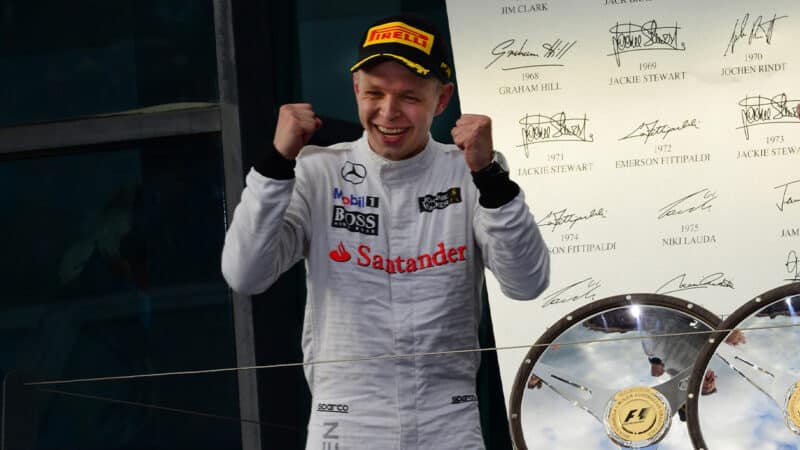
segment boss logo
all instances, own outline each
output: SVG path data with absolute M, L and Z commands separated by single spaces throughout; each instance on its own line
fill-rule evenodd
M 477 396 L 475 395 L 460 395 L 456 396 L 452 396 L 452 404 L 457 404 L 471 402 L 476 402 L 477 400 Z
M 449 206 L 449 205 L 462 202 L 461 196 L 460 187 L 452 187 L 446 191 L 424 196 L 418 198 L 420 212 L 432 212 L 437 209 L 443 209 Z
M 341 206 L 335 205 L 333 208 L 333 218 L 330 226 L 337 228 L 343 228 L 349 231 L 369 235 L 378 235 L 379 216 L 376 214 L 361 213 L 347 210 Z
M 345 404 L 339 404 L 319 403 L 318 406 L 317 411 L 322 412 L 327 412 L 338 413 L 349 414 L 349 405 Z

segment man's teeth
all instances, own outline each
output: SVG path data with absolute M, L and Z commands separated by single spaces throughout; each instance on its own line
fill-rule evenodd
M 381 133 L 389 135 L 398 135 L 403 133 L 407 129 L 403 128 L 386 128 L 379 126 L 377 126 L 377 128 Z

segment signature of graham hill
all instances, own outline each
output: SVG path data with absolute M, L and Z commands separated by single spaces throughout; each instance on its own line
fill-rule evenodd
M 800 187 L 800 179 L 774 187 L 774 189 L 782 189 L 782 195 L 780 203 L 776 203 L 778 210 L 782 212 L 787 205 L 800 204 L 800 198 L 793 198 L 790 189 L 793 186 Z
M 790 276 L 790 277 L 785 279 L 785 281 L 800 281 L 800 259 L 796 250 L 791 250 L 787 256 L 787 260 L 785 264 L 786 269 Z
M 701 211 L 708 211 L 713 207 L 712 202 L 717 198 L 717 194 L 708 188 L 704 188 L 700 190 L 683 197 L 659 209 L 660 214 L 657 219 Z
M 695 282 L 687 281 L 687 274 L 681 274 L 671 279 L 659 287 L 655 292 L 661 294 L 667 294 L 682 291 L 697 289 L 705 289 L 710 287 L 714 287 L 734 289 L 734 285 L 732 281 L 726 278 L 724 272 L 718 272 L 704 276 L 700 280 Z
M 588 213 L 584 215 L 579 215 L 569 212 L 565 208 L 557 211 L 551 211 L 540 220 L 537 224 L 542 227 L 552 227 L 552 231 L 554 231 L 560 226 L 569 224 L 569 229 L 573 228 L 575 224 L 579 222 L 597 218 L 606 218 L 606 212 L 605 208 L 593 209 Z
M 601 287 L 601 282 L 593 279 L 592 277 L 588 277 L 551 293 L 543 299 L 542 308 L 546 308 L 550 306 L 558 304 L 571 303 L 583 300 L 594 301 L 596 296 L 595 291 Z
M 772 19 L 764 20 L 764 16 L 760 15 L 750 24 L 750 14 L 746 13 L 742 19 L 737 19 L 730 39 L 725 51 L 724 56 L 734 53 L 736 44 L 741 40 L 747 38 L 747 45 L 752 45 L 753 41 L 763 40 L 769 45 L 771 44 L 776 22 L 781 19 L 789 17 L 787 15 L 779 16 L 773 15 Z
M 542 67 L 562 67 L 565 65 L 559 62 L 575 45 L 578 41 L 572 41 L 566 42 L 561 39 L 557 39 L 551 42 L 546 42 L 541 45 L 542 51 L 536 52 L 527 50 L 528 39 L 524 40 L 521 45 L 517 48 L 517 40 L 512 38 L 501 42 L 492 49 L 491 54 L 494 58 L 483 68 L 487 69 L 502 59 L 508 60 L 513 58 L 516 62 L 522 58 L 529 58 L 525 61 L 536 61 L 530 64 L 524 63 L 520 65 L 515 65 L 501 67 L 502 70 L 513 70 Z
M 649 122 L 642 122 L 637 128 L 627 135 L 619 139 L 619 141 L 636 138 L 644 138 L 644 143 L 648 142 L 649 138 L 661 135 L 663 141 L 670 133 L 691 128 L 699 129 L 699 128 L 697 119 L 693 119 L 689 120 L 684 120 L 682 124 L 677 126 L 673 126 L 660 123 L 660 120 L 657 120 Z

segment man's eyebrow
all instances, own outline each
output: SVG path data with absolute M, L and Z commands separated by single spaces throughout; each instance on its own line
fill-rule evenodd
M 361 89 L 365 92 L 385 92 L 389 90 L 379 85 L 369 84 L 369 83 Z M 419 89 L 405 89 L 396 93 L 398 94 L 395 95 L 413 97 L 418 97 L 421 95 Z

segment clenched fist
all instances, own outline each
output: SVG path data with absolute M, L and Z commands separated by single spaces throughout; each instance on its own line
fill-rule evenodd
M 322 123 L 320 119 L 316 117 L 311 105 L 307 103 L 281 105 L 273 143 L 276 149 L 288 160 L 294 160 L 300 151 L 309 141 L 315 131 L 321 127 Z
M 463 151 L 466 164 L 472 172 L 476 172 L 486 167 L 491 163 L 493 155 L 493 148 L 491 126 L 491 119 L 485 115 L 468 114 L 464 114 L 457 120 L 456 125 L 451 132 L 455 144 Z

